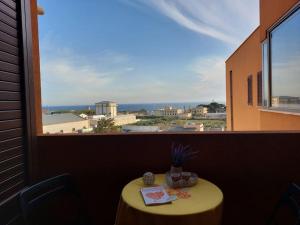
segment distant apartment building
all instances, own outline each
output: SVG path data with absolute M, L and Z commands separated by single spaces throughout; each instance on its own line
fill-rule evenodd
M 225 113 L 207 113 L 206 115 L 205 113 L 205 118 L 210 119 L 212 119 L 219 120 L 217 119 L 221 120 L 225 120 L 227 116 L 227 114 Z
M 227 130 L 241 131 L 246 130 L 300 130 L 300 24 L 300 4 L 299 0 L 260 0 L 260 25 L 226 61 L 226 90 Z
M 114 125 L 117 126 L 121 126 L 129 124 L 133 124 L 137 122 L 136 116 L 133 114 L 128 114 L 124 115 L 119 115 L 115 117 L 114 118 Z
M 103 101 L 95 104 L 96 108 L 96 115 L 104 115 L 112 118 L 116 116 L 117 116 L 117 104 L 116 102 L 108 101 Z
M 192 115 L 195 116 L 203 116 L 208 113 L 208 108 L 206 107 L 201 106 L 197 106 L 196 108 L 191 109 Z
M 170 106 L 171 107 L 165 107 L 164 109 L 160 109 L 154 110 L 153 115 L 155 116 L 172 117 L 178 117 L 179 115 L 184 113 L 184 111 L 185 110 L 181 109 L 174 108 Z
M 84 119 L 88 119 L 88 115 L 87 115 L 83 113 L 79 115 L 80 117 Z
M 43 133 L 47 134 L 68 133 L 75 133 L 82 132 L 85 130 L 90 128 L 89 120 L 84 119 L 71 113 L 64 113 L 60 114 L 43 114 L 42 116 L 43 128 Z
M 107 117 L 104 115 L 93 115 L 89 118 L 91 119 L 96 120 L 106 119 Z
M 90 118 L 90 122 L 92 127 L 96 127 L 98 123 L 99 120 L 112 118 L 115 126 L 121 126 L 129 124 L 132 124 L 137 122 L 136 115 L 132 114 L 130 114 L 118 115 L 117 107 L 117 103 L 116 102 L 108 101 L 101 101 L 103 102 L 96 103 L 96 115 L 95 115 Z
M 192 118 L 192 113 L 188 112 L 184 112 L 184 113 L 178 115 L 178 118 L 181 119 L 188 119 Z
M 272 97 L 272 106 L 273 106 L 277 107 L 282 108 L 286 105 L 292 106 L 296 107 L 299 106 L 300 102 L 300 97 L 283 96 L 274 96 L 276 97 Z

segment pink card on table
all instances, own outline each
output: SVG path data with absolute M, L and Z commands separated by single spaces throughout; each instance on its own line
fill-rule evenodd
M 145 205 L 149 206 L 151 205 L 155 205 L 171 203 L 172 201 L 172 200 L 166 191 L 162 186 L 156 186 L 158 187 L 153 187 L 141 188 L 141 193 L 145 203 Z

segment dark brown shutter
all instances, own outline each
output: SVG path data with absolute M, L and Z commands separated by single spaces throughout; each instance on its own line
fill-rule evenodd
M 22 188 L 25 183 L 25 159 L 24 155 L 25 149 L 25 116 L 25 108 L 24 99 L 25 94 L 23 86 L 24 81 L 22 49 L 22 29 L 20 13 L 20 1 L 8 0 L 0 0 L 0 202 Z
M 257 104 L 258 106 L 262 106 L 262 72 L 260 72 L 262 71 L 258 72 L 257 77 Z
M 253 80 L 252 75 L 248 76 L 247 82 L 248 90 L 248 105 L 253 105 L 253 90 L 252 92 L 253 84 L 252 85 Z

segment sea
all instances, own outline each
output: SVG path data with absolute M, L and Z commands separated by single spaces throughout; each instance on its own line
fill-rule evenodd
M 170 106 L 174 108 L 188 109 L 193 108 L 200 104 L 209 104 L 209 102 L 183 102 L 181 103 L 151 103 L 131 104 L 118 104 L 118 111 L 124 111 L 131 112 L 138 111 L 144 109 L 148 112 L 150 112 L 157 109 L 161 109 L 167 106 Z M 59 111 L 83 110 L 92 109 L 90 110 L 95 110 L 95 105 L 71 105 L 69 106 L 43 106 L 43 110 L 46 110 L 50 112 Z

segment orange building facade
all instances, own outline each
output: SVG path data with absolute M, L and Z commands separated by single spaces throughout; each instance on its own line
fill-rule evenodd
M 300 53 L 300 0 L 260 0 L 260 25 L 230 57 L 226 60 L 226 95 L 227 117 L 227 131 L 256 131 L 279 130 L 300 130 Z M 298 59 L 298 63 L 290 63 Z M 286 54 L 293 51 L 296 53 Z

